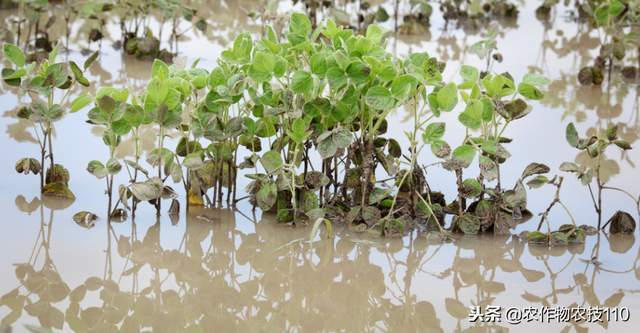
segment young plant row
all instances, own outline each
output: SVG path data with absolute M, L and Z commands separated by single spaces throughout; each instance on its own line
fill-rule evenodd
M 595 84 L 600 85 L 604 79 L 605 68 L 610 74 L 614 66 L 614 61 L 622 62 L 629 51 L 640 47 L 640 31 L 638 27 L 640 20 L 640 3 L 632 1 L 604 0 L 574 2 L 576 14 L 572 13 L 577 19 L 586 20 L 599 30 L 600 46 L 599 54 L 592 66 L 583 67 L 578 74 L 578 81 L 583 85 Z M 551 10 L 559 1 L 555 0 L 546 0 L 536 11 L 538 18 L 545 20 L 549 19 Z M 632 65 L 622 67 L 622 75 L 627 78 L 634 79 L 638 76 L 638 68 Z
M 531 163 L 511 190 L 502 186 L 500 174 L 501 166 L 512 156 L 504 146 L 513 140 L 505 136 L 507 127 L 530 113 L 533 107 L 524 100 L 540 100 L 544 94 L 536 87 L 551 84 L 551 79 L 535 74 L 526 74 L 518 84 L 509 73 L 481 75 L 478 69 L 465 65 L 459 70 L 464 83 L 443 82 L 444 63 L 424 52 L 400 59 L 387 52 L 381 42 L 385 31 L 376 25 L 369 25 L 365 36 L 356 36 L 353 31 L 338 27 L 331 19 L 313 30 L 309 17 L 293 12 L 285 41 L 280 39 L 272 28 L 255 42 L 249 33 L 240 34 L 229 49 L 224 51 L 212 70 L 198 68 L 198 59 L 187 68 L 185 58 L 177 58 L 171 67 L 156 59 L 146 90 L 139 95 L 131 94 L 130 89 L 101 88 L 94 97 L 87 93 L 71 102 L 69 113 L 76 112 L 91 104 L 87 116 L 92 124 L 104 127 L 103 141 L 109 148 L 109 159 L 89 162 L 87 170 L 98 178 L 107 178 L 109 198 L 114 191 L 113 177 L 125 168 L 130 182 L 118 186 L 118 200 L 111 214 L 120 204 L 128 209 L 142 201 L 150 201 L 160 211 L 161 197 L 174 194 L 168 183 L 181 183 L 188 194 L 187 205 L 237 203 L 237 177 L 241 169 L 252 182 L 246 188 L 253 206 L 276 214 L 281 223 L 303 225 L 321 220 L 344 221 L 357 230 L 387 234 L 400 232 L 421 222 L 443 234 L 446 215 L 454 216 L 449 230 L 474 234 L 487 231 L 508 234 L 508 227 L 528 213 L 525 184 L 536 188 L 550 181 L 541 174 L 551 171 L 545 164 Z M 391 111 L 406 104 L 413 110 L 412 128 L 404 132 L 410 145 L 402 148 L 397 140 L 386 135 L 388 123 L 386 118 Z M 438 164 L 454 174 L 457 197 L 447 202 L 442 194 L 429 186 L 425 168 Z M 456 144 L 443 141 L 447 123 L 437 121 L 443 112 L 451 112 L 461 103 L 458 120 L 467 130 Z M 145 124 L 154 127 L 159 132 L 157 148 L 147 154 L 146 161 L 157 170 L 148 171 L 141 166 L 140 130 Z M 136 148 L 133 159 L 116 159 L 115 153 L 123 137 L 132 135 Z M 180 138 L 176 147 L 166 147 L 165 138 L 170 134 Z M 376 179 L 384 174 L 393 183 L 386 187 Z M 477 162 L 478 174 L 470 174 L 468 167 Z
M 105 26 L 111 16 L 115 16 L 119 24 L 121 31 L 120 39 L 126 52 L 140 58 L 150 57 L 155 58 L 161 57 L 166 51 L 161 51 L 160 43 L 165 25 L 169 25 L 170 30 L 169 39 L 177 44 L 178 38 L 193 27 L 201 31 L 206 30 L 207 24 L 204 18 L 198 16 L 196 10 L 186 6 L 177 0 L 88 0 L 71 2 L 65 1 L 60 5 L 52 4 L 47 0 L 21 0 L 13 2 L 18 2 L 18 12 L 15 44 L 19 46 L 23 38 L 24 49 L 32 45 L 34 50 L 41 50 L 47 53 L 51 52 L 53 48 L 49 35 L 49 31 L 53 26 L 57 19 L 62 18 L 65 22 L 65 35 L 68 43 L 71 25 L 78 19 L 87 20 L 90 28 L 88 38 L 89 42 L 100 41 L 103 37 Z M 155 36 L 151 29 L 150 20 L 151 15 L 158 15 L 160 23 L 160 27 Z M 191 27 L 183 31 L 179 27 L 184 20 L 192 23 Z M 57 6 L 62 6 L 61 17 L 55 14 L 53 9 Z

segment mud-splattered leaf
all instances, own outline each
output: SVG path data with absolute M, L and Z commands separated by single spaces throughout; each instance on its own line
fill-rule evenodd
M 162 194 L 163 188 L 163 183 L 161 179 L 157 177 L 154 177 L 144 182 L 136 182 L 131 185 L 131 190 L 134 196 L 139 200 L 143 201 L 147 201 L 160 198 Z
M 627 142 L 623 140 L 617 140 L 613 141 L 613 143 L 620 148 L 624 150 L 628 150 L 632 149 L 631 145 Z
M 550 172 L 550 168 L 547 166 L 543 164 L 537 163 L 530 163 L 525 169 L 522 174 L 521 179 L 523 179 L 531 175 L 538 174 L 542 174 Z
M 448 158 L 451 153 L 451 148 L 449 144 L 445 141 L 441 140 L 437 140 L 432 143 L 430 148 L 432 152 L 436 157 L 441 158 Z
M 485 156 L 480 156 L 479 158 L 481 175 L 482 173 L 483 177 L 488 181 L 492 181 L 496 179 L 498 174 L 497 166 L 495 164 L 489 157 Z
M 306 174 L 305 180 L 305 185 L 309 190 L 316 191 L 330 183 L 330 179 L 322 173 L 318 171 L 311 171 Z
M 636 228 L 636 222 L 634 218 L 629 214 L 625 212 L 621 211 L 617 211 L 609 220 L 610 227 L 609 232 L 612 233 L 620 233 L 630 235 L 634 233 Z
M 199 153 L 191 153 L 186 156 L 183 162 L 183 165 L 188 168 L 192 170 L 197 170 L 205 166 Z
M 375 187 L 372 191 L 369 198 L 369 205 L 373 205 L 377 204 L 385 198 L 388 197 L 391 192 L 391 189 L 387 189 L 387 190 L 380 188 Z
M 301 189 L 300 192 L 299 202 L 299 206 L 303 211 L 308 212 L 314 210 L 318 208 L 318 197 L 315 193 L 314 191 L 309 190 L 305 189 Z
M 279 152 L 272 150 L 270 150 L 263 155 L 260 161 L 263 166 L 268 174 L 279 174 L 283 165 L 284 165 L 282 158 Z
M 71 191 L 70 191 L 66 182 L 58 182 L 56 183 L 50 183 L 44 186 L 42 193 L 43 195 L 61 197 L 75 199 L 75 197 Z
M 465 145 L 457 148 L 453 151 L 452 155 L 452 159 L 461 162 L 462 168 L 466 168 L 472 163 L 474 158 L 476 154 L 476 150 L 474 146 Z
M 16 172 L 20 173 L 24 173 L 26 175 L 30 174 L 28 173 L 30 172 L 34 172 L 32 173 L 37 174 L 42 171 L 41 165 L 39 161 L 33 158 L 22 158 L 16 163 L 15 168 Z
M 363 218 L 369 227 L 370 226 L 375 225 L 381 218 L 381 213 L 379 209 L 373 206 L 368 206 L 363 209 L 363 210 L 362 214 Z
M 483 187 L 482 186 L 476 179 L 470 178 L 469 179 L 465 179 L 463 182 L 463 195 L 468 198 L 473 198 L 479 196 L 482 191 Z
M 259 206 L 263 211 L 270 211 L 276 202 L 277 196 L 277 185 L 272 182 L 263 185 L 263 187 L 258 191 L 257 196 L 257 202 Z
M 461 231 L 462 231 L 466 234 L 476 234 L 479 232 L 481 224 L 480 220 L 476 216 L 469 214 L 464 213 L 461 218 L 457 217 L 456 218 L 458 221 L 458 225 Z

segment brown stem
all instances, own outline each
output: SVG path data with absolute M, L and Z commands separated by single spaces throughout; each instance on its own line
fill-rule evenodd
M 463 189 L 462 174 L 462 170 L 460 169 L 456 169 L 455 171 L 457 179 L 458 191 L 458 208 L 459 218 L 461 218 L 463 214 L 463 209 L 467 208 L 463 206 L 463 201 L 464 199 L 462 193 Z
M 56 178 L 55 169 L 54 158 L 52 148 L 52 130 L 50 122 L 47 122 L 47 127 L 48 131 L 47 135 L 49 136 L 49 154 L 51 165 L 51 181 L 55 183 Z

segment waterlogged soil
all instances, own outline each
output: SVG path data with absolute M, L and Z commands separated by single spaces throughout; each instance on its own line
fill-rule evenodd
M 549 248 L 525 244 L 516 237 L 460 236 L 455 243 L 435 244 L 416 231 L 397 238 L 377 238 L 336 226 L 329 240 L 324 225 L 310 249 L 310 228 L 278 227 L 274 216 L 253 211 L 245 200 L 235 210 L 194 208 L 173 218 L 165 214 L 157 218 L 151 205 L 141 205 L 135 217 L 120 223 L 105 224 L 106 205 L 105 184 L 86 172 L 87 161 L 108 156 L 100 128 L 86 124 L 86 111 L 66 116 L 54 125 L 56 161 L 69 169 L 75 202 L 39 197 L 39 177 L 17 175 L 13 163 L 23 157 L 37 157 L 40 151 L 29 123 L 13 117 L 16 108 L 30 99 L 5 84 L 0 86 L 2 162 L 0 172 L 0 319 L 13 322 L 14 332 L 25 332 L 24 324 L 60 327 L 66 332 L 107 325 L 134 332 L 142 325 L 142 330 L 162 331 L 195 323 L 204 331 L 330 332 L 393 331 L 499 331 L 536 332 L 540 330 L 589 332 L 625 330 L 640 326 L 640 248 L 636 234 L 587 236 L 586 244 Z M 551 166 L 551 175 L 562 173 L 556 168 L 566 160 L 585 167 L 589 157 L 567 145 L 563 130 L 573 121 L 581 135 L 618 124 L 620 137 L 636 148 L 640 126 L 639 81 L 624 80 L 616 70 L 601 86 L 580 86 L 575 78 L 579 69 L 592 63 L 599 50 L 598 33 L 586 24 L 570 20 L 561 4 L 551 22 L 539 22 L 533 14 L 538 1 L 522 4 L 517 21 L 501 21 L 497 47 L 504 60 L 492 67 L 498 74 L 507 71 L 517 78 L 532 71 L 555 79 L 527 119 L 513 124 L 505 134 L 515 140 L 507 147 L 513 156 L 501 170 L 504 184 L 515 183 L 525 166 L 534 161 Z M 466 52 L 470 45 L 486 38 L 480 29 L 467 26 L 447 30 L 436 7 L 429 30 L 422 35 L 388 35 L 388 49 L 398 55 L 427 51 L 448 63 L 444 78 L 459 80 L 457 73 L 461 63 L 484 68 L 486 62 Z M 212 69 L 218 56 L 240 32 L 258 33 L 262 24 L 247 17 L 237 2 L 207 4 L 200 9 L 211 25 L 204 33 L 190 33 L 180 42 L 178 52 L 191 60 L 202 56 L 201 67 Z M 606 323 L 541 323 L 540 319 L 521 324 L 468 322 L 470 306 L 513 308 L 565 307 L 569 308 L 608 307 L 629 310 L 628 322 L 613 319 Z M 150 75 L 151 62 L 139 61 L 111 47 L 120 34 L 115 20 L 107 25 L 99 59 L 90 69 L 91 93 L 105 86 L 143 90 Z M 640 176 L 635 166 L 640 159 L 640 150 L 610 151 L 602 169 L 606 185 L 620 187 L 637 196 L 640 192 Z M 560 196 L 578 224 L 597 225 L 597 219 L 588 190 L 567 173 Z M 89 23 L 79 21 L 73 25 L 69 51 L 58 56 L 81 62 L 83 48 L 98 49 L 99 43 L 86 44 Z M 634 203 L 622 192 L 604 191 L 604 220 L 620 209 L 639 219 Z M 455 175 L 438 167 L 428 168 L 427 180 L 432 188 L 443 191 L 449 202 L 455 195 Z M 405 145 L 403 127 L 412 126 L 409 109 L 400 109 L 390 113 L 390 135 Z M 545 210 L 555 195 L 554 187 L 528 191 L 528 208 L 536 214 Z M 448 124 L 445 140 L 458 143 L 464 136 L 464 129 L 457 121 L 458 110 L 441 116 Z M 561 207 L 553 207 L 549 216 L 552 230 L 571 221 Z M 90 225 L 77 225 L 71 217 L 79 211 L 90 211 L 103 218 Z M 155 149 L 156 133 L 148 129 L 143 135 L 143 151 Z M 538 216 L 514 229 L 513 233 L 537 229 Z M 122 142 L 117 158 L 133 155 L 132 141 Z M 625 63 L 637 65 L 638 51 L 628 51 Z M 426 153 L 418 163 L 428 165 L 435 159 Z M 0 18 L 4 23 L 11 10 L 2 10 Z M 247 10 L 259 4 L 241 2 Z M 240 175 L 240 188 L 249 181 Z M 113 182 L 127 182 L 124 174 Z M 184 193 L 177 189 L 184 209 Z M 283 13 L 291 6 L 284 4 L 279 9 Z M 71 94 L 80 95 L 84 91 L 76 88 Z M 164 201 L 163 212 L 169 208 L 169 201 Z M 2 57 L 3 68 L 10 64 Z

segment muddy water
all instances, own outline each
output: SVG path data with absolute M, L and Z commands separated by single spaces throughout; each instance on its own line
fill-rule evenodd
M 62 201 L 38 197 L 38 177 L 17 175 L 12 164 L 20 158 L 40 154 L 30 125 L 13 117 L 14 110 L 29 99 L 4 84 L 0 87 L 0 128 L 7 129 L 0 137 L 4 162 L 0 164 L 0 295 L 0 318 L 19 332 L 25 331 L 23 324 L 63 327 L 63 331 L 82 331 L 86 328 L 129 331 L 145 330 L 166 331 L 190 325 L 194 331 L 341 332 L 381 331 L 408 332 L 477 330 L 531 332 L 542 330 L 611 331 L 640 327 L 640 249 L 634 236 L 605 235 L 588 237 L 585 245 L 549 249 L 524 244 L 514 237 L 463 236 L 454 244 L 432 244 L 416 231 L 401 238 L 379 239 L 338 227 L 329 240 L 323 226 L 310 249 L 309 229 L 278 227 L 273 216 L 252 211 L 243 201 L 237 211 L 196 209 L 173 220 L 166 214 L 157 219 L 151 207 L 141 206 L 134 219 L 108 225 L 102 220 L 83 228 L 70 219 L 77 211 L 88 210 L 104 217 L 106 209 L 105 184 L 85 171 L 88 160 L 103 160 L 108 153 L 98 128 L 86 124 L 83 112 L 67 116 L 55 125 L 55 157 L 69 169 L 76 201 Z M 508 71 L 518 80 L 527 72 L 543 73 L 556 81 L 544 91 L 545 99 L 534 103 L 534 112 L 504 132 L 516 140 L 507 147 L 514 157 L 505 166 L 504 182 L 514 183 L 528 163 L 539 162 L 549 165 L 555 175 L 561 162 L 570 161 L 586 167 L 587 158 L 568 146 L 563 135 L 567 123 L 574 122 L 581 135 L 618 124 L 623 138 L 636 147 L 639 127 L 638 81 L 626 81 L 614 70 L 611 81 L 599 86 L 581 87 L 574 78 L 581 67 L 591 63 L 599 51 L 598 33 L 585 24 L 570 21 L 561 6 L 549 24 L 538 21 L 533 14 L 537 1 L 522 5 L 518 21 L 502 21 L 498 47 L 505 60 L 492 66 L 497 73 Z M 388 37 L 388 49 L 400 56 L 425 50 L 448 62 L 445 78 L 458 80 L 457 71 L 462 63 L 484 68 L 487 63 L 466 51 L 470 45 L 485 38 L 481 29 L 466 26 L 446 29 L 436 10 L 429 33 Z M 212 69 L 216 58 L 236 35 L 246 30 L 258 33 L 262 24 L 246 17 L 238 2 L 213 2 L 200 7 L 212 26 L 204 33 L 191 33 L 179 43 L 178 52 L 191 60 L 201 55 L 201 67 Z M 513 308 L 584 308 L 599 306 L 630 310 L 628 322 L 613 318 L 607 323 L 541 323 L 541 319 L 516 325 L 507 323 L 504 315 L 499 323 L 468 322 L 470 306 Z M 145 88 L 152 63 L 136 60 L 110 47 L 120 33 L 115 20 L 108 23 L 100 59 L 90 70 L 91 92 L 104 86 Z M 640 160 L 638 148 L 621 154 L 614 149 L 608 154 L 604 169 L 607 185 L 620 187 L 637 196 L 640 191 L 640 177 L 634 165 Z M 597 224 L 588 190 L 568 174 L 560 195 L 579 224 Z M 81 48 L 98 49 L 99 45 L 86 43 L 91 23 L 75 22 L 70 40 L 71 51 L 59 56 L 82 62 Z M 635 205 L 623 192 L 604 192 L 605 219 L 619 209 L 628 211 L 638 218 Z M 428 168 L 428 182 L 450 198 L 455 195 L 453 174 L 438 168 Z M 553 198 L 554 188 L 529 190 L 529 209 L 535 213 L 544 211 Z M 403 126 L 413 124 L 408 108 L 393 112 L 390 131 L 395 138 L 403 138 Z M 448 124 L 445 141 L 460 142 L 465 129 L 456 126 L 456 111 L 442 117 Z M 549 215 L 553 229 L 571 220 L 558 206 Z M 156 134 L 149 130 L 143 135 L 143 150 L 155 149 Z M 132 156 L 133 147 L 124 141 L 117 156 Z M 537 217 L 513 231 L 536 230 Z M 634 64 L 638 51 L 628 51 L 626 63 Z M 582 262 L 596 256 L 602 265 Z M 423 156 L 420 164 L 433 163 L 431 156 Z M 259 4 L 241 2 L 248 9 Z M 1 11 L 3 23 L 10 11 Z M 282 4 L 281 13 L 291 6 Z

